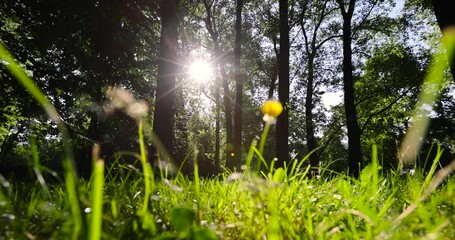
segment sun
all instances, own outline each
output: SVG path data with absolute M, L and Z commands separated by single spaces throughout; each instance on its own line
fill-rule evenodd
M 202 60 L 197 60 L 190 64 L 189 67 L 188 72 L 191 79 L 197 82 L 202 83 L 208 82 L 213 76 L 213 69 L 210 63 L 206 61 Z

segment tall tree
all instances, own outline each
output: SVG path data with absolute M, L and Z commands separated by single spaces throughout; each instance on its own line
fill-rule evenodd
M 357 118 L 354 88 L 353 66 L 352 57 L 352 27 L 351 23 L 356 3 L 356 0 L 349 0 L 347 6 L 345 4 L 343 0 L 336 0 L 340 8 L 341 14 L 343 19 L 342 28 L 343 54 L 343 74 L 344 98 L 346 121 L 348 140 L 349 173 L 354 177 L 358 177 L 360 170 L 360 164 L 362 159 L 361 144 L 360 139 L 361 133 Z
M 162 1 L 161 12 L 161 18 L 162 24 L 160 42 L 160 49 L 158 61 L 158 70 L 156 94 L 154 118 L 153 125 L 153 129 L 156 135 L 169 153 L 174 153 L 174 139 L 175 107 L 175 100 L 176 96 L 175 91 L 175 86 L 178 69 L 177 58 L 178 48 L 178 0 L 166 0 Z M 156 149 L 159 151 L 163 151 L 165 149 Z
M 242 30 L 242 16 L 243 0 L 237 0 L 236 11 L 235 36 L 234 59 L 234 65 L 236 88 L 236 94 L 234 112 L 234 147 L 233 158 L 226 162 L 229 169 L 240 169 L 241 163 L 242 134 L 243 102 L 243 87 L 244 77 L 243 72 L 241 68 L 241 52 Z
M 289 50 L 290 44 L 289 39 L 288 4 L 288 0 L 279 0 L 280 24 L 280 49 L 278 63 L 279 80 L 278 87 L 278 93 L 279 101 L 284 105 L 284 110 L 281 115 L 278 116 L 276 130 L 276 155 L 278 160 L 275 165 L 277 167 L 283 167 L 285 162 L 287 162 L 289 157 L 289 145 L 288 141 L 289 133 L 289 87 L 290 83 L 289 78 Z
M 315 106 L 317 95 L 317 86 L 318 84 L 316 76 L 317 68 L 317 58 L 321 53 L 321 49 L 325 43 L 334 38 L 340 37 L 327 27 L 331 25 L 327 23 L 328 19 L 336 9 L 331 0 L 323 0 L 321 1 L 301 1 L 301 12 L 298 21 L 303 37 L 303 52 L 305 56 L 306 87 L 305 106 L 305 126 L 308 151 L 312 151 L 318 148 L 318 142 L 315 135 L 315 130 L 316 126 L 313 113 Z M 309 158 L 311 166 L 316 167 L 319 165 L 319 152 L 317 150 L 311 154 Z
M 205 26 L 210 36 L 213 46 L 212 53 L 219 72 L 217 76 L 215 95 L 219 96 L 219 88 L 223 88 L 223 99 L 225 120 L 226 142 L 226 146 L 225 157 L 228 163 L 234 161 L 231 155 L 232 149 L 233 140 L 232 111 L 232 99 L 229 88 L 229 84 L 226 69 L 225 54 L 223 51 L 222 36 L 222 30 L 224 27 L 226 21 L 221 20 L 217 21 L 215 14 L 221 14 L 222 8 L 216 13 L 216 4 L 221 4 L 215 1 L 203 0 L 203 4 L 205 9 L 205 16 L 204 20 Z M 215 97 L 215 101 L 218 101 L 218 97 Z M 219 109 L 217 106 L 217 112 Z

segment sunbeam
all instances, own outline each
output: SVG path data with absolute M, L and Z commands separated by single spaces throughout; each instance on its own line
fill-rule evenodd
M 200 83 L 205 83 L 210 80 L 213 76 L 213 70 L 211 65 L 209 62 L 202 60 L 197 60 L 189 65 L 188 72 L 189 75 L 192 80 L 197 82 Z

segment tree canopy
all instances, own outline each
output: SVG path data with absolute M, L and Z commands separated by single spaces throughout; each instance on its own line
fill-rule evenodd
M 311 153 L 308 163 L 317 175 L 325 167 L 358 175 L 360 168 L 368 163 L 371 145 L 378 144 L 385 168 L 398 168 L 397 149 L 412 122 L 412 112 L 430 64 L 431 56 L 441 44 L 441 32 L 455 23 L 437 0 L 422 5 L 416 1 L 370 0 L 366 1 L 345 0 L 241 1 L 212 0 L 148 1 L 47 1 L 5 0 L 0 5 L 0 41 L 26 70 L 60 113 L 61 119 L 69 129 L 78 167 L 83 176 L 91 170 L 90 148 L 95 142 L 101 145 L 101 156 L 111 162 L 119 161 L 135 162 L 134 153 L 139 151 L 136 112 L 148 112 L 143 118 L 150 161 L 157 166 L 164 157 L 155 153 L 164 147 L 177 165 L 199 161 L 206 174 L 215 174 L 224 167 L 239 170 L 245 162 L 251 145 L 255 146 L 264 128 L 260 107 L 267 99 L 274 98 L 284 104 L 284 111 L 272 128 L 262 157 L 268 164 L 277 159 L 276 168 Z M 0 168 L 3 174 L 16 171 L 30 163 L 30 141 L 36 141 L 42 161 L 52 167 L 58 168 L 62 152 L 62 137 L 55 125 L 27 92 L 5 68 L 4 61 L 0 59 Z M 455 154 L 455 84 L 452 64 L 447 70 L 438 101 L 428 108 L 427 114 L 432 120 L 421 155 L 435 142 L 444 146 L 448 154 Z M 210 72 L 205 82 L 194 81 L 198 74 L 189 74 L 195 61 L 207 62 L 209 70 L 197 70 Z

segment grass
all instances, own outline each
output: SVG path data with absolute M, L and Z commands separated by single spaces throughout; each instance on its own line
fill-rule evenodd
M 144 175 L 124 169 L 115 177 L 107 174 L 103 185 L 101 169 L 96 168 L 93 178 L 86 182 L 80 182 L 78 190 L 83 220 L 87 225 L 89 239 L 135 239 L 139 238 L 174 239 L 338 239 L 400 239 L 404 238 L 451 239 L 455 238 L 455 178 L 447 178 L 441 171 L 433 176 L 419 172 L 412 176 L 395 174 L 382 175 L 380 169 L 373 164 L 363 170 L 359 180 L 341 175 L 330 179 L 298 178 L 284 174 L 283 178 L 273 178 L 276 171 L 272 171 L 272 178 L 256 177 L 249 174 L 221 174 L 218 179 L 200 179 L 198 184 L 181 175 L 171 180 L 160 179 L 156 181 L 145 212 Z M 64 185 L 49 185 L 49 193 L 39 182 L 29 185 L 18 183 L 10 185 L 3 179 L 0 194 L 0 239 L 61 239 L 72 238 L 74 224 L 68 193 Z M 86 238 L 82 231 L 77 238 Z M 98 160 L 97 166 L 103 162 Z
M 303 168 L 306 158 L 292 162 L 284 169 L 274 169 L 273 160 L 270 167 L 262 157 L 267 127 L 258 150 L 253 143 L 246 159 L 247 165 L 243 173 L 222 173 L 217 178 L 207 179 L 199 177 L 196 157 L 194 163 L 194 178 L 190 179 L 180 174 L 171 179 L 156 176 L 146 158 L 141 121 L 139 125 L 140 160 L 143 172 L 133 171 L 117 162 L 105 171 L 104 160 L 97 158 L 99 149 L 95 146 L 93 152 L 94 171 L 91 180 L 76 180 L 66 128 L 53 107 L 42 92 L 0 44 L 0 55 L 2 62 L 43 107 L 57 124 L 64 136 L 66 156 L 63 160 L 65 181 L 61 184 L 46 184 L 47 172 L 43 172 L 36 152 L 39 147 L 32 141 L 33 170 L 37 178 L 34 183 L 11 183 L 0 175 L 0 239 L 208 239 L 439 239 L 455 239 L 455 179 L 448 176 L 455 168 L 455 161 L 440 171 L 435 171 L 441 149 L 439 149 L 430 172 L 417 171 L 415 175 L 402 175 L 392 172 L 385 174 L 381 171 L 377 158 L 377 149 L 373 147 L 371 164 L 363 169 L 358 180 L 341 174 L 332 177 L 306 178 L 309 168 Z

